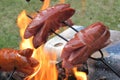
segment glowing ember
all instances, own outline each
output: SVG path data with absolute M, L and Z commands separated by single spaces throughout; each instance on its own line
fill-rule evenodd
M 57 80 L 58 76 L 56 67 L 55 63 L 56 59 L 56 54 L 50 53 L 52 54 L 48 53 L 45 53 L 43 50 L 43 46 L 45 45 L 43 45 L 40 47 L 36 49 L 35 50 L 33 46 L 32 43 L 32 38 L 28 39 L 24 39 L 23 34 L 24 36 L 24 32 L 26 28 L 31 21 L 32 20 L 25 15 L 27 15 L 25 10 L 23 10 L 19 15 L 17 21 L 17 23 L 20 29 L 20 35 L 22 40 L 20 45 L 20 49 L 23 49 L 30 48 L 34 49 L 34 51 L 32 57 L 34 57 L 36 59 L 40 62 L 40 65 L 35 69 L 35 73 L 30 76 L 26 77 L 25 80 L 32 80 L 30 79 L 35 80 Z M 78 79 L 76 80 L 87 80 L 86 75 L 85 73 L 81 74 L 81 72 L 79 72 L 75 71 L 75 74 Z M 41 9 L 42 10 L 46 9 L 49 5 L 50 4 L 50 0 L 45 0 L 43 5 Z M 64 3 L 65 2 L 64 0 L 60 0 L 60 3 Z M 84 76 L 86 77 L 81 77 Z

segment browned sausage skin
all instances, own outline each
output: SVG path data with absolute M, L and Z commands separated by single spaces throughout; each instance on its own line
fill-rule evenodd
M 32 21 L 28 26 L 26 30 L 28 30 L 33 36 L 37 31 L 37 30 L 41 28 L 46 20 L 52 15 L 57 12 L 65 8 L 69 8 L 70 5 L 66 4 L 58 4 L 54 6 L 41 11 L 34 17 Z M 26 37 L 28 36 L 24 35 L 25 38 L 28 38 L 32 36 Z
M 74 38 L 71 39 L 65 46 L 62 52 L 61 57 L 63 60 L 63 67 L 68 68 L 72 68 L 73 66 L 80 65 L 86 62 L 88 58 L 89 57 L 96 51 L 104 47 L 110 43 L 109 36 L 110 38 L 110 33 L 107 27 L 103 24 L 99 22 L 98 22 L 96 23 L 95 23 L 84 29 L 75 34 Z
M 0 70 L 3 71 L 10 71 L 14 70 L 15 67 L 17 72 L 18 71 L 26 74 L 29 75 L 33 73 L 34 73 L 34 68 L 38 66 L 39 64 L 39 62 L 35 59 L 31 57 L 31 56 L 33 52 L 33 50 L 28 48 L 28 49 L 23 50 L 19 50 L 9 49 L 11 48 L 7 49 L 9 48 L 3 48 L 5 49 L 0 49 L 0 68 L 1 66 Z
M 62 22 L 66 21 L 70 22 L 70 19 L 69 19 L 75 12 L 75 10 L 69 7 L 71 6 L 68 4 L 58 4 L 54 6 L 46 9 L 46 10 L 41 11 L 34 17 L 32 21 L 28 26 L 25 31 L 24 36 L 25 39 L 32 37 L 31 36 L 35 37 L 33 39 L 33 45 L 36 49 L 37 48 L 42 44 L 46 42 L 49 35 L 51 35 L 52 31 L 51 33 L 51 30 L 55 31 L 64 25 Z M 71 25 L 73 25 L 72 23 Z

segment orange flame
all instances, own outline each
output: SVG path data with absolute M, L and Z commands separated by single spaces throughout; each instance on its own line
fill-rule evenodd
M 44 0 L 43 6 L 42 6 L 41 10 L 43 10 L 49 7 L 50 1 L 51 0 Z
M 29 19 L 26 15 L 26 11 L 24 9 L 19 15 L 17 19 L 17 24 L 20 29 L 20 35 L 22 39 L 22 41 L 20 45 L 20 49 L 33 48 L 31 43 L 30 43 L 32 39 L 24 39 L 23 34 L 24 36 L 24 32 L 27 26 L 31 21 L 31 19 Z
M 41 66 L 40 70 L 34 78 L 34 80 L 57 80 L 57 71 L 55 63 L 56 59 L 56 54 L 55 56 L 52 52 L 52 54 L 48 53 L 44 53 L 44 51 L 42 54 L 40 50 L 41 55 L 40 53 L 39 59 L 41 59 Z M 43 50 L 42 48 L 41 50 Z
M 60 3 L 65 3 L 65 0 L 60 0 Z
M 20 49 L 23 49 L 30 48 L 34 49 L 34 51 L 32 57 L 33 57 L 39 61 L 40 63 L 40 65 L 35 69 L 35 73 L 30 76 L 26 77 L 25 80 L 29 80 L 33 79 L 34 76 L 34 80 L 57 80 L 57 72 L 56 68 L 55 63 L 50 63 L 51 59 L 52 60 L 57 61 L 55 60 L 56 58 L 56 57 L 53 53 L 53 57 L 51 54 L 51 56 L 44 53 L 43 50 L 43 46 L 39 47 L 41 48 L 35 49 L 33 48 L 32 42 L 32 38 L 28 39 L 24 39 L 24 34 L 25 30 L 28 25 L 32 20 L 27 17 L 26 15 L 27 15 L 25 10 L 23 10 L 19 15 L 17 21 L 17 25 L 19 26 L 20 30 L 20 35 L 22 40 L 20 44 Z M 46 9 L 48 7 L 50 0 L 45 0 L 45 2 L 42 9 Z
M 77 71 L 77 68 L 73 68 L 74 74 L 77 79 L 78 80 L 87 80 L 87 77 L 85 72 L 83 72 Z
M 43 46 L 40 51 L 38 50 L 37 49 L 37 53 L 42 53 L 39 55 L 39 59 L 40 61 L 41 67 L 39 71 L 35 77 L 34 76 L 34 80 L 57 80 L 57 71 L 55 63 L 51 63 L 50 61 L 56 61 L 56 54 L 53 54 L 53 52 L 50 56 L 49 54 L 51 53 L 45 53 L 43 50 Z M 43 10 L 49 7 L 50 1 L 51 0 L 44 0 L 43 6 L 42 6 L 41 10 Z
M 33 57 L 39 61 L 40 63 L 39 67 L 36 68 L 36 72 L 32 75 L 27 77 L 26 80 L 29 80 L 33 78 L 33 75 L 34 77 L 35 75 L 34 80 L 57 80 L 57 72 L 56 67 L 54 62 L 54 64 L 52 63 L 51 65 L 50 60 L 54 60 L 55 62 L 56 56 L 54 55 L 52 56 L 51 54 L 51 56 L 46 54 L 46 53 L 43 52 L 43 46 L 39 47 L 41 48 L 35 49 L 34 50 L 32 57 Z M 24 37 L 23 37 L 25 29 L 27 26 L 31 21 L 26 15 L 26 11 L 24 9 L 18 17 L 17 22 L 17 23 L 20 29 L 20 35 L 22 39 L 22 41 L 20 45 L 20 49 L 33 48 L 32 44 L 32 40 L 31 39 L 33 38 L 28 39 L 24 39 Z M 54 78 L 52 77 L 55 76 Z

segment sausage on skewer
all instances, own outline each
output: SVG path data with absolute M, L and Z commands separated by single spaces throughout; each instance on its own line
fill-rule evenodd
M 33 50 L 28 48 L 28 49 L 23 50 L 19 50 L 9 49 L 11 48 L 7 49 L 9 48 L 3 48 L 5 49 L 0 49 L 0 70 L 3 71 L 10 71 L 14 70 L 15 67 L 16 69 L 16 71 L 25 73 L 25 74 L 29 75 L 33 73 L 34 73 L 34 68 L 38 66 L 39 64 L 39 62 L 35 59 L 31 57 L 31 56 L 33 52 Z
M 89 57 L 96 51 L 104 47 L 110 43 L 109 36 L 110 38 L 110 33 L 108 28 L 103 24 L 99 22 L 95 23 L 82 30 L 75 34 L 74 38 L 71 39 L 64 47 L 62 52 L 61 57 L 63 60 L 63 67 L 68 68 L 72 68 L 72 67 L 80 65 L 86 62 Z
M 47 41 L 48 36 L 52 34 L 52 31 L 55 31 L 61 27 L 64 26 L 63 22 L 66 21 L 70 23 L 72 26 L 72 23 L 70 19 L 69 18 L 74 14 L 75 10 L 69 7 L 71 6 L 68 4 L 58 4 L 54 6 L 46 9 L 46 10 L 41 11 L 34 17 L 32 21 L 27 27 L 24 34 L 24 38 L 27 39 L 31 37 L 32 35 L 33 37 L 33 46 L 36 48 L 40 47 L 39 46 Z

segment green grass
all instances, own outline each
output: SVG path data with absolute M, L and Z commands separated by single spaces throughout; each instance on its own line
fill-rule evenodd
M 73 8 L 75 8 L 76 12 L 74 16 L 72 18 L 73 22 L 77 25 L 87 26 L 95 22 L 101 21 L 102 22 L 106 25 L 109 26 L 110 29 L 119 30 L 120 30 L 120 0 L 86 0 L 86 2 L 85 11 L 82 10 L 83 6 L 82 5 L 82 0 L 66 0 L 66 3 L 70 3 Z M 26 9 L 28 13 L 29 14 L 33 12 L 34 12 L 35 8 L 36 10 L 38 9 L 42 6 L 42 2 L 41 2 L 38 0 L 31 0 L 31 2 L 29 4 L 24 1 L 26 0 L 0 0 L 0 48 L 19 48 L 19 44 L 21 40 L 20 36 L 19 35 L 19 29 L 16 24 L 16 20 L 19 13 L 24 9 Z M 57 3 L 60 0 L 50 0 L 52 1 L 51 3 L 52 5 Z

